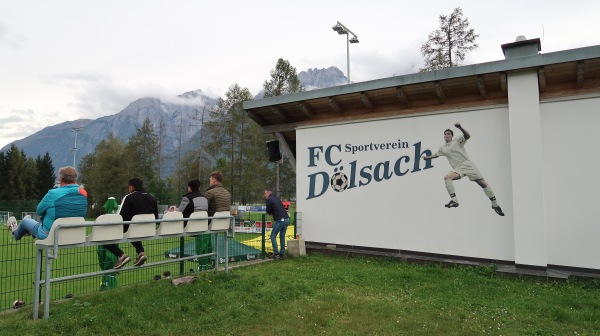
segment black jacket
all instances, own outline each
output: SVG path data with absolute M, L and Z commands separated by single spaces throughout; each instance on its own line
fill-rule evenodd
M 134 191 L 123 198 L 119 213 L 122 217 L 124 221 L 128 221 L 132 220 L 133 216 L 140 214 L 154 214 L 155 218 L 158 219 L 158 210 L 157 201 L 155 197 L 151 194 L 143 190 L 138 191 Z
M 283 205 L 281 200 L 273 193 L 266 199 L 266 213 L 273 216 L 274 220 L 277 221 L 284 219 L 289 218 L 289 216 Z

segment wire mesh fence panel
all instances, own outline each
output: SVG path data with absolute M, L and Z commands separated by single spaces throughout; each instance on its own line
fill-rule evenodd
M 219 265 L 224 264 L 225 246 L 228 245 L 229 263 L 233 263 L 262 258 L 272 250 L 269 236 L 271 227 L 262 213 L 244 214 L 241 221 L 236 222 L 235 236 L 225 244 L 225 233 L 148 240 L 142 241 L 147 259 L 147 263 L 170 261 L 178 258 L 212 252 L 218 245 Z M 117 271 L 75 279 L 65 279 L 51 284 L 51 300 L 56 300 L 74 297 L 78 295 L 167 278 L 180 276 L 212 269 L 217 261 L 214 256 L 154 265 L 132 266 L 136 256 L 136 251 L 130 243 L 120 243 L 120 248 L 133 259 L 129 265 Z M 14 239 L 4 222 L 0 228 L 0 311 L 12 309 L 15 302 L 31 305 L 33 301 L 35 277 L 36 257 L 35 239 L 30 236 L 23 237 L 19 242 Z M 66 278 L 80 274 L 112 269 L 117 257 L 97 246 L 87 246 L 74 248 L 60 249 L 57 259 L 52 260 L 51 278 Z M 293 216 L 285 238 L 294 239 Z M 40 294 L 44 297 L 44 285 Z
M 239 215 L 234 226 L 235 230 L 235 241 L 236 241 L 246 246 L 260 251 L 260 257 L 264 257 L 265 255 L 273 252 L 273 250 L 270 237 L 273 226 L 273 220 L 263 212 L 244 212 Z M 286 241 L 295 238 L 296 230 L 295 231 L 296 217 L 296 212 L 290 212 L 290 224 L 286 232 Z
M 17 219 L 22 219 L 18 217 L 23 213 L 30 213 L 35 214 L 39 200 L 0 200 L 0 212 L 4 212 L 7 211 L 11 212 L 13 216 L 17 217 Z
M 20 241 L 16 241 L 5 225 L 0 226 L 0 311 L 11 309 L 15 303 L 22 302 L 31 304 L 33 297 L 33 286 L 35 275 L 35 251 L 34 240 L 30 237 L 25 237 Z
M 21 213 L 21 219 L 26 218 L 24 217 L 28 216 L 35 220 L 39 222 L 41 221 L 41 217 L 38 215 L 37 215 L 35 211 L 26 211 Z
M 7 221 L 9 217 L 14 216 L 13 212 L 7 211 L 0 211 L 0 225 L 5 226 Z

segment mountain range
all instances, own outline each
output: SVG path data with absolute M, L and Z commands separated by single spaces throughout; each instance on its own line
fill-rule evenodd
M 187 144 L 201 129 L 201 123 L 202 115 L 208 119 L 208 111 L 214 107 L 218 100 L 207 96 L 200 89 L 184 93 L 167 101 L 163 99 L 148 97 L 139 98 L 117 113 L 96 119 L 81 119 L 64 122 L 44 128 L 38 132 L 19 140 L 12 142 L 29 157 L 43 156 L 47 152 L 51 156 L 54 166 L 57 170 L 61 167 L 69 165 L 77 166 L 83 156 L 93 152 L 97 144 L 104 139 L 112 132 L 114 136 L 126 142 L 132 136 L 136 134 L 137 129 L 141 128 L 145 119 L 149 119 L 154 128 L 156 133 L 162 132 L 164 143 L 164 153 L 175 152 L 180 145 Z M 298 77 L 306 90 L 310 90 L 335 86 L 347 83 L 347 78 L 337 67 L 330 67 L 326 69 L 310 69 L 299 73 Z M 11 147 L 11 143 L 0 150 L 5 152 Z M 262 97 L 262 91 L 254 98 L 258 99 Z M 169 173 L 170 168 L 166 167 L 165 174 Z

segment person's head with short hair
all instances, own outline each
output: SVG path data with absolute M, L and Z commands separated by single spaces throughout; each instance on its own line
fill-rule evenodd
M 270 189 L 265 189 L 264 192 L 264 197 L 267 198 L 272 194 L 272 190 Z
M 188 182 L 188 187 L 190 192 L 198 191 L 200 186 L 200 182 L 199 179 L 193 179 Z
M 135 178 L 131 178 L 128 182 L 128 185 L 135 191 L 139 191 L 143 189 L 143 182 L 140 178 L 134 177 Z
M 68 184 L 73 184 L 77 182 L 77 178 L 78 174 L 76 170 L 71 166 L 67 166 L 59 169 L 59 179 L 60 183 L 65 185 Z
M 447 143 L 451 141 L 453 137 L 453 131 L 450 129 L 446 129 L 444 132 L 444 139 Z
M 219 183 L 222 183 L 223 179 L 223 174 L 219 171 L 213 171 L 210 175 L 210 183 L 211 185 Z

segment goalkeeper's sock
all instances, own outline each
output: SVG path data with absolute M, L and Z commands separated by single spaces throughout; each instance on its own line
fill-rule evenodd
M 458 202 L 455 193 L 455 191 L 452 179 L 446 179 L 445 182 L 446 188 L 450 196 L 452 201 L 457 202 Z
M 498 207 L 498 203 L 497 203 L 495 195 L 490 186 L 488 185 L 487 187 L 483 188 L 483 190 L 487 197 L 491 200 L 492 204 L 492 206 L 497 207 Z

